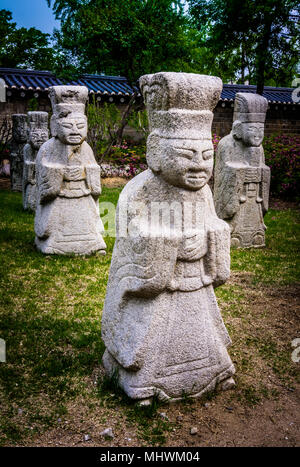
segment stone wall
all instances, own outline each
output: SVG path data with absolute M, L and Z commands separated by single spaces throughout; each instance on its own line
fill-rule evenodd
M 268 135 L 275 133 L 286 134 L 300 134 L 300 105 L 282 104 L 269 104 L 266 118 L 265 129 L 265 134 Z M 222 137 L 228 134 L 231 130 L 233 118 L 233 103 L 229 102 L 219 102 L 214 111 L 214 118 L 212 128 L 212 132 Z
M 6 115 L 10 115 L 20 113 L 26 113 L 31 110 L 45 111 L 49 112 L 51 108 L 50 101 L 48 97 L 47 93 L 43 93 L 43 95 L 33 101 L 33 97 L 28 92 L 23 98 L 18 94 L 8 97 L 7 98 L 7 102 L 4 103 L 0 102 L 0 118 Z M 37 108 L 34 108 L 34 103 L 37 102 L 38 106 Z
M 269 104 L 266 121 L 265 134 L 279 133 L 286 134 L 300 134 L 300 106 L 288 104 Z M 30 110 L 37 110 L 50 112 L 51 108 L 47 93 L 40 93 L 39 97 L 33 101 L 33 93 L 26 92 L 24 97 L 21 97 L 19 92 L 15 92 L 12 96 L 8 97 L 6 103 L 0 103 L 0 124 L 5 115 L 11 115 L 15 113 L 25 113 Z M 220 101 L 214 111 L 214 117 L 212 131 L 219 136 L 223 137 L 231 131 L 233 115 L 233 103 Z M 126 133 L 131 139 L 139 139 L 134 130 L 127 128 Z M 38 102 L 38 108 L 33 108 L 34 102 Z M 120 110 L 124 109 L 124 105 L 120 105 Z

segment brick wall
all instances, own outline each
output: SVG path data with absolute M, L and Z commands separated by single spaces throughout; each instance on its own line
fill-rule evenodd
M 275 133 L 288 134 L 300 134 L 300 105 L 282 104 L 269 104 L 266 118 L 265 129 L 265 134 L 268 135 Z M 214 111 L 214 116 L 212 128 L 212 132 L 222 137 L 228 134 L 231 130 L 233 118 L 233 103 L 229 102 L 219 102 Z
M 288 134 L 295 133 L 300 134 L 300 105 L 270 104 L 267 113 L 265 128 L 265 134 L 280 133 Z M 223 137 L 231 131 L 233 115 L 233 102 L 219 102 L 214 111 L 214 117 L 212 129 L 213 133 Z M 23 98 L 17 92 L 7 98 L 7 103 L 0 103 L 0 122 L 5 115 L 11 115 L 15 113 L 25 113 L 29 110 L 33 110 L 30 106 L 30 101 L 34 96 L 27 92 Z M 51 107 L 50 102 L 46 93 L 41 93 L 38 99 L 38 107 L 36 110 L 51 112 Z M 134 130 L 126 128 L 126 134 L 131 137 L 134 137 Z M 120 109 L 125 107 L 120 105 Z
M 26 95 L 23 99 L 20 95 L 14 95 L 7 98 L 7 102 L 4 103 L 0 102 L 0 118 L 4 115 L 10 115 L 18 113 L 26 113 L 30 110 L 33 110 L 31 101 L 33 97 L 27 92 Z M 34 110 L 45 111 L 50 111 L 51 107 L 50 102 L 46 93 L 37 99 L 38 104 L 38 108 Z

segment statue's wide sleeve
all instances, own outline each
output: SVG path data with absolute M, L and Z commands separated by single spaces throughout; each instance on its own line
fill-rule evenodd
M 28 183 L 33 184 L 35 184 L 35 162 L 33 162 L 31 154 L 31 149 L 29 144 L 26 144 L 23 151 L 24 156 L 23 175 L 23 184 L 24 188 L 26 187 Z
M 264 214 L 268 211 L 269 201 L 270 181 L 271 176 L 271 172 L 269 167 L 265 165 L 263 165 L 262 170 L 262 177 L 261 175 L 262 186 L 261 191 L 262 189 L 262 204 L 263 214 Z
M 218 148 L 216 158 L 215 175 L 214 192 L 214 196 L 217 215 L 222 219 L 228 219 L 232 218 L 239 208 L 239 198 L 243 183 L 243 169 L 238 169 L 231 164 L 231 156 L 232 148 L 228 141 L 220 141 Z
M 119 330 L 120 323 L 124 326 L 129 328 L 130 316 L 124 311 L 127 300 L 138 298 L 148 302 L 165 290 L 173 275 L 177 256 L 177 245 L 176 240 L 158 235 L 154 237 L 143 231 L 136 225 L 135 235 L 117 238 L 113 254 L 102 320 L 102 337 L 109 352 L 123 367 L 136 371 L 142 364 L 142 353 L 133 351 L 128 348 L 127 341 Z M 143 339 L 140 335 L 141 343 L 136 348 L 143 347 Z
M 41 204 L 45 204 L 58 196 L 62 187 L 63 177 L 64 171 L 63 166 L 59 165 L 53 165 L 42 160 L 37 163 L 36 171 L 37 169 L 37 180 L 39 200 Z
M 100 169 L 100 168 L 95 162 L 95 164 L 87 166 L 85 170 L 86 170 L 86 181 L 87 185 L 91 192 L 92 196 L 97 197 L 99 197 L 101 193 Z
M 207 199 L 209 212 L 207 216 L 210 220 L 207 225 L 207 234 L 208 250 L 204 260 L 205 268 L 208 283 L 212 282 L 214 287 L 216 287 L 226 282 L 230 275 L 230 229 L 227 223 L 221 219 L 218 218 L 216 214 L 210 189 L 207 186 Z
M 29 161 L 25 161 L 24 164 L 23 175 L 24 179 L 24 183 L 25 187 L 28 183 L 32 184 L 35 184 L 35 163 Z

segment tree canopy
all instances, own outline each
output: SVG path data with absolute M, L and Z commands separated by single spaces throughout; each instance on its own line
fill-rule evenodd
M 65 68 L 69 67 L 78 68 L 85 72 L 92 73 L 103 72 L 114 75 L 125 75 L 130 81 L 134 81 L 142 74 L 164 70 L 170 70 L 179 71 L 189 66 L 191 57 L 187 31 L 188 20 L 183 11 L 182 1 L 162 0 L 91 0 L 87 1 L 75 0 L 48 0 L 48 5 L 52 7 L 57 19 L 61 20 L 61 31 L 55 31 L 55 37 L 60 56 L 66 58 Z
M 232 75 L 232 79 L 236 78 L 243 82 L 246 78 L 253 84 L 257 84 L 258 92 L 262 92 L 265 83 L 276 86 L 285 85 L 290 86 L 299 62 L 299 2 L 294 0 L 189 0 L 189 10 L 196 28 L 204 34 L 207 49 L 216 56 L 225 67 L 224 71 Z M 222 77 L 222 69 L 219 73 Z
M 52 69 L 54 65 L 54 57 L 53 50 L 50 43 L 50 36 L 33 27 L 28 29 L 23 27 L 17 29 L 16 23 L 12 21 L 12 12 L 2 9 L 0 12 L 0 67 L 7 67 L 31 68 L 40 69 Z
M 247 80 L 252 84 L 258 84 L 258 92 L 262 93 L 263 85 L 290 86 L 297 73 L 299 62 L 299 5 L 297 0 L 70 0 L 45 0 L 61 24 L 51 37 L 35 28 L 18 28 L 12 20 L 12 13 L 6 10 L 0 10 L 0 66 L 48 69 L 63 78 L 74 78 L 83 73 L 114 75 L 124 75 L 133 83 L 143 74 L 165 71 L 186 71 L 220 76 L 224 82 L 235 81 L 243 83 Z

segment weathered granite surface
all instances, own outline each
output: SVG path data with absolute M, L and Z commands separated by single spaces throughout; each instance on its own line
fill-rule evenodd
M 12 114 L 12 136 L 10 160 L 11 186 L 11 190 L 22 192 L 23 163 L 23 150 L 27 140 L 27 114 Z
M 50 95 L 53 113 L 51 120 L 51 128 L 52 138 L 42 145 L 38 153 L 36 162 L 37 202 L 35 221 L 36 245 L 38 249 L 47 254 L 74 254 L 83 255 L 98 251 L 104 254 L 106 246 L 102 237 L 103 226 L 99 213 L 98 199 L 101 192 L 100 175 L 100 168 L 96 162 L 92 149 L 85 140 L 87 135 L 87 119 L 85 115 L 85 106 L 88 96 L 88 89 L 83 86 L 55 86 L 50 89 Z
M 151 131 L 147 143 L 147 158 L 149 169 L 136 176 L 126 185 L 120 196 L 117 209 L 117 236 L 113 253 L 102 320 L 102 335 L 106 348 L 103 359 L 104 367 L 110 375 L 117 373 L 120 385 L 132 399 L 145 399 L 157 394 L 160 399 L 179 399 L 186 395 L 197 397 L 215 388 L 218 383 L 225 388 L 231 387 L 234 383 L 232 376 L 235 370 L 227 351 L 231 341 L 223 322 L 213 289 L 226 281 L 230 273 L 230 232 L 226 223 L 217 217 L 210 188 L 207 184 L 213 170 L 213 148 L 211 136 L 212 111 L 218 101 L 222 87 L 222 81 L 216 77 L 182 73 L 158 73 L 141 77 L 140 84 L 148 113 Z
M 35 211 L 36 207 L 36 172 L 35 168 L 36 158 L 38 151 L 42 145 L 44 143 L 49 139 L 48 124 L 48 113 L 46 112 L 33 111 L 27 113 L 27 131 L 28 129 L 27 143 L 24 147 L 24 158 L 23 175 L 22 188 L 23 206 L 25 210 Z
M 265 227 L 263 218 L 268 209 L 268 205 L 270 181 L 270 169 L 265 164 L 264 153 L 262 145 L 264 134 L 264 124 L 267 108 L 267 100 L 260 95 L 249 93 L 237 93 L 234 106 L 234 114 L 232 131 L 220 141 L 217 151 L 214 178 L 214 196 L 216 211 L 219 217 L 227 221 L 231 229 L 231 246 L 236 247 L 261 247 L 265 245 Z

